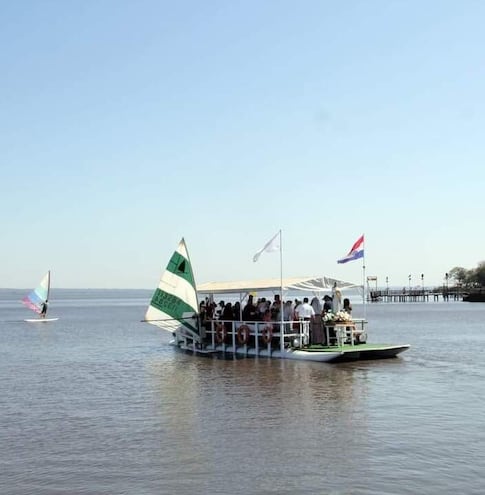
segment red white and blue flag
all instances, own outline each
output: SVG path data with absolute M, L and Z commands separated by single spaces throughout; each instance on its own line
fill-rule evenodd
M 351 249 L 348 254 L 344 257 L 338 260 L 337 263 L 341 264 L 356 260 L 364 257 L 364 235 L 362 235 L 353 245 Z

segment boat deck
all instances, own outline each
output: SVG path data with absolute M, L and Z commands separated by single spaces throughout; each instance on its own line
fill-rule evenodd
M 346 352 L 353 352 L 357 351 L 361 352 L 370 351 L 385 350 L 390 348 L 394 348 L 397 346 L 390 344 L 379 344 L 363 343 L 358 345 L 344 344 L 339 346 L 337 345 L 333 345 L 327 346 L 318 344 L 314 344 L 303 348 L 302 350 L 309 352 L 333 352 L 337 351 Z
M 294 329 L 292 324 L 285 323 L 285 330 L 290 329 L 291 333 L 272 331 L 279 329 L 277 324 L 273 323 L 269 325 L 264 322 L 228 322 L 220 321 L 213 321 L 210 327 L 205 329 L 205 336 L 204 341 L 198 344 L 191 338 L 184 337 L 174 343 L 186 351 L 208 355 L 212 354 L 231 355 L 242 357 L 267 357 L 285 359 L 299 359 L 324 362 L 337 362 L 391 358 L 408 349 L 410 345 L 377 344 L 363 341 L 368 336 L 364 330 L 365 320 L 355 320 L 351 322 L 332 323 L 324 326 L 325 343 L 314 342 L 309 344 L 310 336 L 310 326 L 308 321 L 297 321 L 298 328 Z

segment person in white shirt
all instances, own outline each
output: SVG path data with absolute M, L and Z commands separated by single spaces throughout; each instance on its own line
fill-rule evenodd
M 306 321 L 310 321 L 315 315 L 315 312 L 313 308 L 308 302 L 308 298 L 306 296 L 303 300 L 303 303 L 298 306 L 295 310 L 295 311 L 297 318 L 300 318 Z
M 301 304 L 295 309 L 295 313 L 297 318 L 302 320 L 308 322 L 308 333 L 309 343 L 312 343 L 311 327 L 310 323 L 315 315 L 315 312 L 312 306 L 308 303 L 308 299 L 309 298 L 305 297 L 302 304 Z

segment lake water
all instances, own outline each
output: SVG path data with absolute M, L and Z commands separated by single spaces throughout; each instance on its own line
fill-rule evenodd
M 482 494 L 485 469 L 485 304 L 456 302 L 438 303 L 368 304 L 366 310 L 369 326 L 369 342 L 410 343 L 412 348 L 394 360 L 333 364 L 263 359 L 227 360 L 186 356 L 167 345 L 171 335 L 141 321 L 152 291 L 53 291 L 49 315 L 61 318 L 55 323 L 31 324 L 21 321 L 32 314 L 18 302 L 25 292 L 0 290 L 0 493 L 10 495 L 91 494 L 128 494 L 132 495 L 187 494 Z M 360 316 L 363 307 L 354 303 L 354 316 Z

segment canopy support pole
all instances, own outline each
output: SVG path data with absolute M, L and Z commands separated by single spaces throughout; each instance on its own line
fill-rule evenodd
M 280 228 L 279 232 L 280 238 L 280 319 L 281 323 L 280 330 L 280 351 L 283 352 L 284 350 L 284 336 L 285 332 L 284 323 L 284 314 L 283 291 L 283 268 L 282 245 L 282 232 Z

